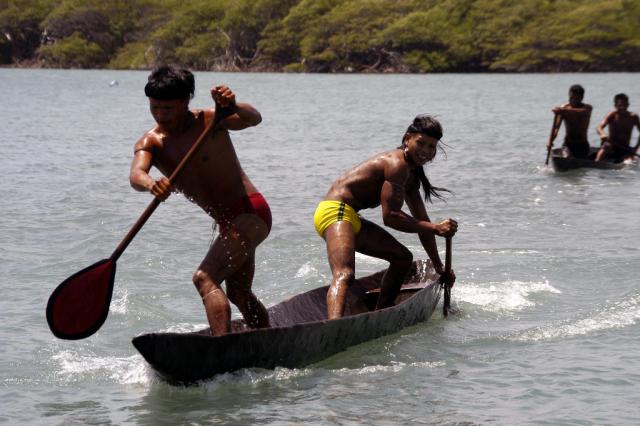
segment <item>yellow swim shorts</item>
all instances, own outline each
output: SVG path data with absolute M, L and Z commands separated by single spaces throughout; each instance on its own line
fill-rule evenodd
M 317 232 L 323 238 L 325 230 L 331 225 L 339 221 L 347 221 L 351 223 L 356 234 L 360 231 L 362 224 L 358 213 L 350 206 L 343 202 L 331 200 L 320 201 L 317 207 L 314 216 L 314 225 Z

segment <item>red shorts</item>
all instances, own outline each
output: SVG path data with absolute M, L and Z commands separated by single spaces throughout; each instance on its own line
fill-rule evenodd
M 220 228 L 220 232 L 225 232 L 231 226 L 234 219 L 243 214 L 254 214 L 261 218 L 267 226 L 269 231 L 271 230 L 272 222 L 272 217 L 269 205 L 261 193 L 256 192 L 256 193 L 249 194 L 241 198 L 229 209 L 225 210 L 223 214 L 214 216 L 214 217 Z

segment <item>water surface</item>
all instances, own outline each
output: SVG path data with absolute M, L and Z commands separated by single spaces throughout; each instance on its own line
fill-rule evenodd
M 458 278 L 452 300 L 462 314 L 445 320 L 438 310 L 429 322 L 360 346 L 304 369 L 248 370 L 220 376 L 192 388 L 173 387 L 158 380 L 129 342 L 132 337 L 143 332 L 199 329 L 207 320 L 190 278 L 214 236 L 210 219 L 181 196 L 172 196 L 154 214 L 118 262 L 114 297 L 107 322 L 95 336 L 78 342 L 59 341 L 50 334 L 43 313 L 51 290 L 69 275 L 110 254 L 152 198 L 131 189 L 127 180 L 134 142 L 153 124 L 143 92 L 147 72 L 27 70 L 0 69 L 0 165 L 4 190 L 0 200 L 1 356 L 0 367 L 0 421 L 9 424 L 124 424 L 192 423 L 337 424 L 638 424 L 639 418 L 640 291 L 637 277 L 640 254 L 640 169 L 584 170 L 558 174 L 542 167 L 552 118 L 551 107 L 565 101 L 569 85 L 580 82 L 586 89 L 585 101 L 594 106 L 589 140 L 598 141 L 594 126 L 612 107 L 613 95 L 624 90 L 631 97 L 631 110 L 640 96 L 637 74 L 487 75 L 319 75 L 197 73 L 194 107 L 209 106 L 208 87 L 225 82 L 262 112 L 263 124 L 232 135 L 242 164 L 272 206 L 274 230 L 258 251 L 255 290 L 267 306 L 330 280 L 324 244 L 312 228 L 313 211 L 333 180 L 343 171 L 375 153 L 396 147 L 414 114 L 431 112 L 443 123 L 447 147 L 426 170 L 434 185 L 449 188 L 456 195 L 427 207 L 433 220 L 455 217 L 461 225 L 454 242 L 453 262 Z M 357 256 L 358 276 L 385 268 L 383 261 Z M 426 257 L 416 236 L 391 231 L 419 257 Z M 362 212 L 364 216 L 381 224 L 380 209 Z

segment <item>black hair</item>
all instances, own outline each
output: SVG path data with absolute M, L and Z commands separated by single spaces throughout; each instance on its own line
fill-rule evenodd
M 629 99 L 627 95 L 623 93 L 618 93 L 620 94 L 616 94 L 614 98 L 614 103 L 618 101 L 618 100 L 622 100 L 626 102 L 627 104 L 629 101 Z
M 570 93 L 574 93 L 579 96 L 583 97 L 585 92 L 585 90 L 581 85 L 577 84 L 573 85 L 572 85 L 569 90 Z
M 411 125 L 409 125 L 403 137 L 402 142 L 401 149 L 405 147 L 406 139 L 412 134 L 420 133 L 435 138 L 439 142 L 443 135 L 442 126 L 436 119 L 429 115 L 423 114 L 415 117 Z M 439 193 L 442 191 L 451 192 L 444 188 L 434 187 L 427 178 L 423 166 L 417 166 L 414 170 L 418 185 L 422 185 L 426 201 L 431 203 L 431 197 L 433 196 L 439 199 L 443 199 L 443 196 Z
M 163 65 L 154 69 L 148 77 L 148 82 L 145 86 L 145 95 L 151 98 L 161 100 L 178 100 L 191 99 L 195 91 L 195 82 L 193 74 L 188 70 L 167 65 Z

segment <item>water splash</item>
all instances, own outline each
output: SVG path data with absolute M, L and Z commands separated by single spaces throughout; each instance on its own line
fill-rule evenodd
M 121 315 L 127 314 L 128 310 L 129 302 L 129 294 L 128 290 L 124 289 L 115 291 L 115 296 L 112 300 L 110 307 L 110 312 L 117 314 L 123 314 Z
M 319 274 L 318 273 L 317 269 L 311 265 L 311 262 L 307 262 L 301 266 L 298 270 L 295 275 L 295 278 L 304 278 L 309 277 L 315 275 Z
M 442 367 L 446 366 L 446 363 L 442 361 L 429 362 L 423 361 L 425 362 L 414 362 L 410 363 L 398 362 L 394 362 L 388 365 L 370 365 L 355 369 L 349 368 L 343 368 L 336 370 L 332 370 L 340 376 L 356 376 L 371 375 L 381 373 L 397 373 L 409 368 L 430 369 Z
M 128 357 L 104 357 L 93 355 L 83 355 L 73 351 L 66 350 L 55 355 L 51 358 L 60 364 L 60 369 L 57 375 L 64 381 L 69 383 L 86 380 L 88 375 L 93 378 L 100 377 L 106 378 L 121 384 L 148 384 L 150 380 L 146 365 L 140 355 L 135 355 Z
M 528 342 L 553 340 L 571 337 L 587 335 L 608 330 L 619 329 L 636 324 L 640 319 L 640 295 L 635 295 L 629 298 L 608 306 L 600 308 L 591 315 L 585 318 L 568 320 L 561 323 L 555 323 L 546 325 L 523 331 L 509 338 L 511 340 Z
M 492 282 L 484 284 L 470 284 L 460 283 L 456 285 L 455 290 L 456 299 L 458 303 L 463 302 L 472 304 L 478 306 L 487 311 L 493 312 L 518 311 L 536 305 L 531 296 L 540 293 L 560 293 L 562 292 L 550 285 L 548 281 L 540 282 L 528 282 L 508 280 L 504 282 Z

